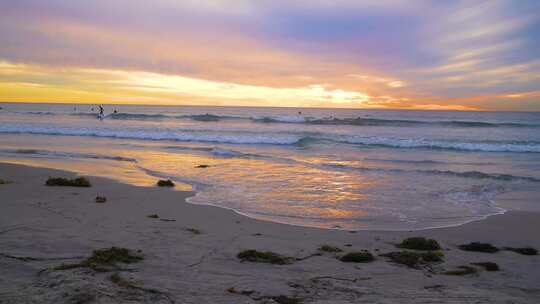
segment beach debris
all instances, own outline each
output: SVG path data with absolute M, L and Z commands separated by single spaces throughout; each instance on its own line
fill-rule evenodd
M 177 220 L 173 219 L 160 218 L 159 220 L 161 221 L 168 222 L 174 222 Z
M 76 268 L 90 268 L 96 271 L 109 271 L 105 266 L 116 266 L 117 263 L 122 263 L 129 264 L 138 262 L 144 259 L 140 256 L 131 254 L 130 250 L 113 246 L 109 248 L 105 249 L 94 250 L 91 256 L 78 263 L 68 264 L 63 264 L 54 268 L 54 270 L 66 270 Z
M 534 248 L 530 247 L 514 248 L 516 247 L 504 247 L 504 250 L 506 250 L 518 253 L 524 255 L 538 255 L 538 250 Z
M 424 237 L 412 237 L 410 238 L 404 239 L 397 247 L 406 249 L 430 251 L 442 249 L 441 248 L 439 244 L 436 240 L 432 239 L 428 239 Z
M 74 179 L 70 179 L 59 177 L 49 177 L 46 182 L 45 184 L 48 186 L 60 186 L 81 187 L 91 187 L 90 183 L 87 179 L 83 177 L 79 177 Z
M 157 182 L 157 186 L 162 187 L 174 187 L 175 185 L 171 180 L 167 179 L 168 180 L 160 180 Z
M 198 165 L 194 168 L 207 168 L 211 166 L 205 164 L 201 164 L 199 165 Z
M 342 252 L 343 250 L 338 247 L 326 244 L 325 244 L 320 247 L 319 248 L 320 251 L 329 252 L 333 253 Z
M 150 214 L 146 216 L 149 218 L 156 219 L 157 219 L 160 217 L 156 214 Z
M 2 179 L 0 179 L 0 185 L 11 184 L 12 182 L 8 180 Z
M 361 263 L 365 263 L 370 262 L 375 260 L 374 256 L 368 251 L 366 250 L 362 250 L 364 251 L 351 252 L 344 255 L 339 258 L 340 261 L 344 262 Z
M 472 274 L 474 274 L 478 272 L 476 268 L 469 266 L 464 265 L 462 266 L 458 266 L 456 270 L 446 271 L 442 273 L 446 275 L 462 276 Z
M 250 262 L 263 263 L 282 265 L 290 264 L 296 259 L 289 257 L 283 256 L 279 254 L 269 251 L 245 250 L 237 254 L 237 258 L 239 258 L 242 262 L 246 261 Z
M 458 247 L 462 250 L 467 251 L 481 252 L 488 253 L 494 253 L 499 251 L 500 250 L 496 247 L 488 243 L 472 242 L 468 244 L 465 244 L 461 245 Z
M 119 273 L 113 273 L 109 278 L 113 283 L 124 288 L 126 288 L 138 290 L 154 294 L 158 294 L 162 293 L 159 290 L 151 288 L 146 288 L 138 286 L 132 283 L 118 274 Z
M 316 277 L 310 278 L 310 282 L 311 281 L 330 280 L 343 281 L 355 283 L 359 281 L 371 280 L 373 278 L 371 277 L 358 277 L 350 279 L 351 278 L 343 278 L 331 276 L 318 276 Z
M 277 296 L 267 297 L 267 299 L 271 299 L 277 303 L 280 304 L 298 304 L 302 303 L 302 300 L 298 298 L 290 297 L 282 295 Z
M 185 230 L 192 233 L 196 235 L 202 234 L 202 233 L 199 229 L 193 228 L 186 228 Z
M 352 244 L 348 243 L 343 245 L 346 247 L 352 247 Z
M 248 296 L 252 295 L 255 291 L 251 290 L 243 290 L 239 291 L 234 288 L 236 287 L 231 287 L 226 290 L 226 291 L 233 294 L 238 294 Z
M 401 251 L 397 252 L 391 252 L 379 255 L 381 256 L 389 258 L 391 262 L 404 265 L 411 268 L 419 268 L 420 264 L 426 263 L 441 262 L 442 260 L 441 256 L 435 252 L 428 252 L 422 253 L 407 251 Z
M 96 196 L 95 201 L 97 203 L 105 203 L 107 200 L 105 196 L 98 196 L 100 195 Z
M 424 289 L 442 289 L 446 287 L 445 285 L 438 284 L 434 285 L 424 286 Z
M 476 263 L 470 263 L 473 265 L 479 266 L 483 267 L 486 271 L 498 271 L 500 270 L 499 265 L 493 262 L 478 262 Z

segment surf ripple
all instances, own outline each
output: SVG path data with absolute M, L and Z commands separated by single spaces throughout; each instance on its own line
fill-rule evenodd
M 454 141 L 430 140 L 419 138 L 397 138 L 377 136 L 358 136 L 308 132 L 269 132 L 247 131 L 224 131 L 217 129 L 200 130 L 169 128 L 120 128 L 112 126 L 94 126 L 90 127 L 57 126 L 46 124 L 15 123 L 17 124 L 0 124 L 0 133 L 81 136 L 147 140 L 165 140 L 191 142 L 208 142 L 238 144 L 298 145 L 304 146 L 316 143 L 332 142 L 349 144 L 367 147 L 384 147 L 400 149 L 434 149 L 464 151 L 497 152 L 540 153 L 540 142 L 530 141 L 521 142 L 517 141 Z
M 106 160 L 110 160 L 132 162 L 137 162 L 137 160 L 133 158 L 118 156 L 110 156 L 102 155 L 87 153 L 69 152 L 57 151 L 44 150 L 30 149 L 1 149 L 0 153 L 9 154 L 20 154 L 32 156 L 56 157 L 75 158 L 101 159 Z

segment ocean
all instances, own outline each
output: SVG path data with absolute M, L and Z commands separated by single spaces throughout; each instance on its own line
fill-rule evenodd
M 170 178 L 178 183 L 178 189 L 192 189 L 197 192 L 188 202 L 195 204 L 207 204 L 230 209 L 253 218 L 296 225 L 336 229 L 412 230 L 457 225 L 515 209 L 540 211 L 540 112 L 486 112 L 282 108 L 170 106 L 104 105 L 106 118 L 97 120 L 97 105 L 0 103 L 0 161 L 70 170 L 85 174 L 101 176 L 140 186 L 151 186 L 160 178 Z

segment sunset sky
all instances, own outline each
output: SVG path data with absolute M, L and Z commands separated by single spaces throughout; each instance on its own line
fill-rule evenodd
M 519 110 L 540 111 L 540 1 L 500 1 L 342 0 L 328 1 L 306 0 L 289 1 L 243 0 L 99 0 L 85 1 L 63 0 L 0 1 L 0 101 L 213 105 L 286 106 L 430 109 Z

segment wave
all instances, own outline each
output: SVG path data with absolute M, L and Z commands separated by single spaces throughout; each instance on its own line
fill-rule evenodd
M 377 146 L 393 148 L 422 149 L 432 149 L 443 150 L 492 152 L 506 152 L 529 153 L 540 153 L 540 143 L 536 142 L 463 142 L 443 141 L 408 138 L 392 138 L 373 136 L 375 137 L 347 136 L 338 136 L 327 139 L 337 142 L 369 146 Z
M 238 119 L 242 119 L 241 117 L 229 116 L 223 116 L 210 114 L 184 115 L 153 114 L 133 113 L 110 113 L 105 116 L 106 119 L 123 120 L 163 120 L 172 119 L 185 120 L 185 119 L 204 122 L 212 122 L 224 120 Z M 68 115 L 74 116 L 91 117 L 96 117 L 97 113 L 73 113 Z
M 49 125 L 7 124 L 5 125 L 0 125 L 0 133 L 17 134 L 61 135 L 68 136 L 80 136 L 148 140 L 165 140 L 187 142 L 208 142 L 238 144 L 260 144 L 283 145 L 294 145 L 302 139 L 302 135 L 298 134 L 272 133 L 246 132 L 231 132 L 227 133 L 216 131 L 183 130 L 157 129 L 126 129 L 90 128 L 54 127 Z
M 257 123 L 284 123 L 299 124 L 322 125 L 340 125 L 363 126 L 385 126 L 396 127 L 435 126 L 446 127 L 469 128 L 495 128 L 499 127 L 514 128 L 540 128 L 540 124 L 523 123 L 505 122 L 501 123 L 477 121 L 446 120 L 438 121 L 408 120 L 359 117 L 345 118 L 327 117 L 321 118 L 298 115 L 257 116 L 248 117 L 210 114 L 178 115 L 173 115 L 157 113 L 152 114 L 142 113 L 119 112 L 121 113 L 108 113 L 106 119 L 129 120 L 191 120 L 203 122 L 215 122 L 225 120 L 250 120 Z M 67 114 L 72 116 L 89 117 L 96 117 L 97 113 L 89 112 L 79 112 Z M 63 113 L 43 112 L 13 112 L 20 114 L 45 115 L 56 115 Z
M 340 164 L 328 163 L 323 165 L 329 167 L 336 169 L 345 170 L 370 171 L 398 173 L 413 173 L 435 175 L 449 176 L 476 179 L 487 179 L 501 181 L 519 181 L 540 182 L 540 178 L 538 178 L 527 176 L 519 176 L 507 174 L 492 173 L 488 173 L 477 171 L 465 171 L 463 172 L 447 170 L 411 170 L 392 168 L 361 167 L 351 166 Z
M 333 142 L 334 143 L 349 144 L 367 147 L 383 147 L 405 149 L 430 149 L 464 151 L 534 153 L 540 153 L 540 142 L 518 142 L 512 141 L 478 142 L 445 141 L 410 138 L 397 138 L 373 136 L 332 135 L 320 133 L 289 133 L 283 132 L 267 133 L 251 131 L 233 131 L 178 129 L 136 128 L 121 129 L 117 128 L 85 127 L 58 126 L 41 124 L 2 124 L 0 128 L 0 133 L 54 135 L 102 137 L 113 138 L 148 140 L 165 140 L 185 142 L 206 142 L 240 144 L 257 144 L 306 146 L 315 143 Z
M 100 159 L 106 160 L 110 160 L 132 162 L 137 162 L 137 160 L 133 158 L 124 157 L 120 156 L 109 156 L 87 153 L 68 152 L 56 151 L 45 150 L 27 149 L 1 149 L 0 153 L 11 154 L 21 154 L 33 156 L 59 157 L 74 158 Z
M 540 127 L 540 124 L 506 123 L 477 122 L 473 121 L 429 121 L 407 120 L 380 119 L 372 118 L 364 118 L 360 117 L 354 118 L 333 118 L 335 117 L 318 118 L 298 116 L 265 116 L 261 117 L 253 117 L 252 120 L 256 122 L 269 123 L 300 123 L 318 125 L 342 125 L 365 126 L 387 126 L 402 127 L 425 126 L 461 127 L 467 127 L 472 128 L 476 127 L 493 128 L 498 127 L 531 128 L 536 128 Z
M 392 159 L 370 158 L 365 158 L 362 160 L 372 162 L 397 163 L 414 164 L 430 164 L 437 165 L 435 164 L 450 165 L 448 164 L 457 165 L 492 165 L 495 163 L 485 162 L 459 162 L 449 161 L 427 160 L 418 160 L 396 159 Z

